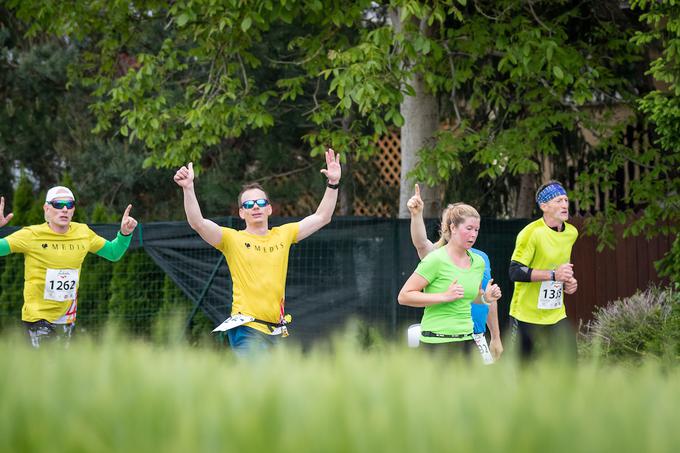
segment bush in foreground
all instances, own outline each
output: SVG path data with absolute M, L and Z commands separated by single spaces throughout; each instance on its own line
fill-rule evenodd
M 578 366 L 540 362 L 522 368 L 509 359 L 490 366 L 447 360 L 418 351 L 386 345 L 378 352 L 360 350 L 352 338 L 342 338 L 332 347 L 323 347 L 302 355 L 297 348 L 284 348 L 251 360 L 239 361 L 226 350 L 219 351 L 168 344 L 159 347 L 109 334 L 100 341 L 81 339 L 68 348 L 29 349 L 22 338 L 0 338 L 0 353 L 6 371 L 0 375 L 0 451 L 103 452 L 157 451 L 164 452 L 236 451 L 241 452 L 388 452 L 493 451 L 514 452 L 675 451 L 680 442 L 680 430 L 676 429 L 680 396 L 680 369 L 661 369 L 653 363 L 636 368 L 585 364 Z
M 587 355 L 613 360 L 627 360 L 638 361 L 645 358 L 660 358 L 672 363 L 680 360 L 680 294 L 676 289 L 653 286 L 643 291 L 639 291 L 630 297 L 614 301 L 596 311 L 594 318 L 585 328 L 583 348 Z

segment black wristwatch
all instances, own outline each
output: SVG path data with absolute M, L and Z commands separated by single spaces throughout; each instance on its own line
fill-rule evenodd
M 333 189 L 338 189 L 340 185 L 339 182 L 336 184 L 332 184 L 329 182 L 327 182 L 327 187 Z

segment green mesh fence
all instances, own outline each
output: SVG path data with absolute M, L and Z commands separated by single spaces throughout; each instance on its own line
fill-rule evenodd
M 349 217 L 333 219 L 333 223 L 291 248 L 286 289 L 286 308 L 293 316 L 291 337 L 304 344 L 327 337 L 344 326 L 349 319 L 359 319 L 389 335 L 401 334 L 406 326 L 420 319 L 423 310 L 399 306 L 396 301 L 398 291 L 417 265 L 418 259 L 410 240 L 408 220 Z M 154 326 L 175 316 L 181 316 L 190 335 L 204 335 L 229 315 L 231 299 L 231 279 L 222 254 L 202 241 L 186 222 L 160 222 L 140 225 L 135 232 L 130 250 L 117 264 L 90 254 L 83 265 L 78 300 L 78 329 L 96 333 L 109 320 L 114 320 L 132 334 L 148 336 Z M 506 274 L 516 235 L 528 221 L 504 221 L 483 219 L 480 236 L 475 247 L 487 252 L 491 260 L 493 277 L 505 293 L 499 309 L 501 323 L 505 325 L 512 288 Z M 22 301 L 23 256 L 11 255 L 0 259 L 0 329 L 19 324 Z M 119 225 L 91 225 L 92 229 L 105 238 L 113 239 Z M 245 227 L 237 217 L 215 219 L 221 225 L 240 229 Z M 437 238 L 438 221 L 430 219 L 426 224 L 430 238 Z M 274 226 L 300 219 L 272 218 L 269 225 Z M 3 234 L 8 235 L 17 228 L 3 228 Z

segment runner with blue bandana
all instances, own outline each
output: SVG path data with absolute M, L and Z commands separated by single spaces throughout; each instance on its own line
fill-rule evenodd
M 554 354 L 565 354 L 572 358 L 576 358 L 576 342 L 574 333 L 568 321 L 564 303 L 564 294 L 575 294 L 578 285 L 570 259 L 572 248 L 578 236 L 578 231 L 574 226 L 566 222 L 569 216 L 569 201 L 567 193 L 563 186 L 558 181 L 550 181 L 537 189 L 535 201 L 543 213 L 542 217 L 526 226 L 518 235 L 509 270 L 509 275 L 515 286 L 510 308 L 513 344 L 518 340 L 521 357 L 527 359 L 539 352 Z

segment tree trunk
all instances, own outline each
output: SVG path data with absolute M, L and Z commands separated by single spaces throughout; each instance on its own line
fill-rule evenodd
M 400 108 L 400 112 L 404 119 L 404 124 L 401 129 L 401 166 L 400 185 L 399 218 L 409 218 L 410 216 L 406 203 L 413 194 L 415 181 L 408 175 L 419 162 L 418 152 L 421 148 L 430 143 L 439 127 L 439 116 L 437 99 L 427 88 L 422 74 L 417 73 L 407 82 L 413 89 L 416 96 L 405 96 Z M 434 187 L 430 187 L 420 183 L 420 191 L 424 204 L 423 213 L 425 217 L 439 217 L 443 198 L 444 189 L 442 184 Z M 390 12 L 391 20 L 396 32 L 400 32 L 404 25 L 400 22 L 398 8 Z M 433 29 L 427 25 L 426 21 L 422 21 L 418 24 L 420 33 L 430 35 Z M 405 67 L 411 66 L 411 62 L 405 61 L 401 63 Z
M 523 174 L 521 177 L 519 191 L 517 201 L 517 206 L 514 217 L 517 218 L 530 218 L 533 210 L 535 198 L 535 174 Z
M 413 194 L 416 181 L 409 177 L 409 174 L 419 162 L 418 151 L 426 145 L 430 144 L 439 126 L 438 115 L 438 105 L 435 97 L 427 92 L 422 76 L 418 74 L 410 82 L 415 91 L 415 96 L 406 96 L 400 107 L 401 114 L 404 118 L 404 124 L 401 129 L 401 163 L 399 217 L 409 219 L 410 215 L 406 203 Z M 424 203 L 424 217 L 439 217 L 443 195 L 443 186 L 430 187 L 419 183 L 421 196 Z

